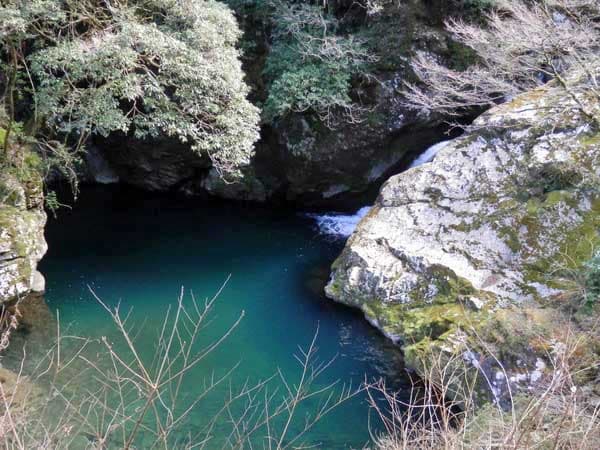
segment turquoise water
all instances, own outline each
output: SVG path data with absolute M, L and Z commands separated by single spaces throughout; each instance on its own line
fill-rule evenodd
M 49 251 L 40 268 L 47 278 L 46 300 L 52 312 L 60 315 L 61 325 L 73 334 L 94 338 L 105 336 L 118 342 L 116 331 L 109 317 L 90 293 L 90 287 L 109 306 L 120 304 L 123 311 L 132 308 L 132 321 L 139 324 L 138 342 L 143 354 L 152 355 L 155 339 L 169 305 L 174 305 L 182 286 L 188 299 L 191 291 L 199 300 L 212 296 L 226 279 L 230 277 L 213 310 L 210 323 L 203 336 L 218 337 L 244 312 L 241 323 L 221 346 L 194 370 L 183 386 L 186 395 L 193 396 L 203 381 L 213 373 L 221 374 L 239 363 L 229 382 L 195 407 L 186 430 L 200 429 L 212 412 L 218 410 L 230 386 L 239 387 L 247 380 L 254 384 L 279 370 L 297 380 L 299 366 L 293 356 L 299 345 L 308 345 L 318 327 L 318 355 L 321 360 L 335 359 L 318 383 L 320 387 L 335 380 L 358 385 L 365 379 L 386 378 L 388 385 L 398 389 L 406 389 L 402 359 L 398 350 L 367 324 L 359 313 L 325 299 L 321 293 L 327 269 L 344 243 L 320 237 L 311 220 L 293 211 L 219 202 L 202 201 L 138 193 L 121 188 L 94 187 L 84 189 L 72 210 L 61 210 L 57 219 L 51 219 L 47 228 Z M 328 449 L 361 448 L 369 441 L 369 408 L 363 393 L 336 409 L 307 433 L 303 442 Z M 318 406 L 316 400 L 300 407 L 295 430 L 300 428 L 305 416 Z M 218 448 L 218 437 L 208 448 Z M 221 425 L 218 432 L 225 433 L 226 424 Z

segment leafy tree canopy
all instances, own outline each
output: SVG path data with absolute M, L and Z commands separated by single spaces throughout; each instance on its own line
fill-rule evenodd
M 338 21 L 323 6 L 299 3 L 293 4 L 273 0 L 275 20 L 272 36 L 273 45 L 266 63 L 265 74 L 269 84 L 269 94 L 264 107 L 265 118 L 270 121 L 283 116 L 290 112 L 315 112 L 328 125 L 332 124 L 340 112 L 350 121 L 358 119 L 361 107 L 349 97 L 352 78 L 364 72 L 369 62 L 375 58 L 367 52 L 365 42 L 352 35 L 346 35 L 338 31 Z
M 262 27 L 262 36 L 266 42 L 266 59 L 262 76 L 264 83 L 263 121 L 273 123 L 292 113 L 315 114 L 329 127 L 340 121 L 358 121 L 364 109 L 359 102 L 351 98 L 352 84 L 370 71 L 370 64 L 377 58 L 368 52 L 366 40 L 358 35 L 350 24 L 354 9 L 358 15 L 365 15 L 373 2 L 369 0 L 225 0 L 251 28 L 246 44 L 251 48 L 253 40 L 259 41 L 255 30 Z
M 43 118 L 47 128 L 83 143 L 90 134 L 108 135 L 119 130 L 141 139 L 167 135 L 187 143 L 200 154 L 210 156 L 215 166 L 228 175 L 236 175 L 250 160 L 254 143 L 258 138 L 258 111 L 246 99 L 248 89 L 244 81 L 236 45 L 240 33 L 235 19 L 227 6 L 212 0 L 11 0 L 0 5 L 0 39 L 4 59 L 29 78 L 37 116 Z

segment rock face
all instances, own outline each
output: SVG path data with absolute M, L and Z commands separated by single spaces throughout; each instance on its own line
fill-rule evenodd
M 273 161 L 278 161 L 278 167 L 275 173 L 278 178 L 274 190 L 281 189 L 288 200 L 298 200 L 310 203 L 321 203 L 340 195 L 360 193 L 379 181 L 409 155 L 417 150 L 428 146 L 440 139 L 443 134 L 443 130 L 414 119 L 392 125 L 381 122 L 375 123 L 346 124 L 335 129 L 325 129 L 307 117 L 293 115 L 277 125 L 276 131 L 277 139 L 277 153 L 271 157 Z M 381 116 L 394 117 L 393 113 L 389 110 Z
M 211 165 L 209 158 L 203 158 L 192 151 L 189 145 L 180 143 L 175 139 L 164 138 L 144 141 L 117 134 L 106 140 L 99 140 L 97 144 L 112 169 L 123 182 L 152 191 L 164 191 L 172 189 L 203 172 L 207 172 Z
M 44 277 L 37 270 L 37 264 L 48 249 L 44 238 L 44 227 L 46 220 L 46 215 L 43 209 L 43 195 L 41 181 L 36 177 L 23 182 L 7 171 L 0 175 L 0 302 L 5 302 L 21 298 L 32 292 L 43 292 L 45 288 Z
M 451 339 L 458 331 L 488 318 L 488 313 L 504 306 L 532 307 L 560 291 L 563 286 L 554 274 L 560 267 L 573 268 L 591 256 L 600 228 L 600 135 L 579 113 L 569 96 L 558 87 L 546 86 L 493 109 L 476 120 L 471 131 L 445 146 L 434 161 L 392 177 L 383 187 L 376 204 L 360 224 L 336 262 L 326 292 L 330 298 L 362 309 L 368 319 L 390 337 L 403 342 L 410 352 L 431 341 Z
M 92 145 L 87 148 L 85 155 L 85 164 L 86 170 L 84 174 L 80 175 L 80 179 L 100 184 L 113 184 L 119 182 L 119 178 L 108 161 L 106 160 L 102 151 L 97 147 Z
M 225 198 L 260 201 L 265 199 L 265 190 L 261 182 L 256 178 L 252 167 L 247 168 L 241 181 L 231 182 L 222 178 L 212 166 L 209 156 L 201 156 L 191 150 L 190 146 L 173 139 L 166 138 L 143 141 L 120 135 L 115 135 L 105 140 L 98 140 L 93 148 L 94 157 L 87 161 L 88 171 L 92 174 L 91 178 L 101 183 L 118 181 L 151 191 L 181 191 L 191 195 L 206 192 L 213 195 Z
M 417 117 L 403 105 L 401 92 L 404 80 L 411 80 L 410 56 L 418 52 L 426 52 L 436 58 L 450 62 L 462 61 L 465 49 L 459 49 L 443 30 L 443 18 L 447 11 L 440 14 L 440 5 L 418 0 L 407 2 L 387 2 L 377 14 L 359 20 L 354 16 L 364 14 L 364 8 L 351 8 L 352 2 L 340 2 L 340 20 L 360 38 L 368 43 L 369 51 L 377 60 L 360 79 L 354 80 L 349 96 L 366 110 L 352 122 L 346 117 L 336 120 L 335 126 L 329 127 L 313 112 L 291 113 L 263 126 L 261 141 L 256 145 L 256 155 L 244 172 L 243 179 L 233 182 L 221 179 L 208 156 L 200 156 L 190 150 L 189 146 L 172 139 L 160 138 L 144 141 L 117 134 L 105 139 L 97 138 L 95 144 L 102 151 L 88 159 L 90 178 L 102 183 L 116 180 L 152 191 L 179 190 L 189 194 L 207 193 L 229 199 L 262 201 L 274 197 L 302 203 L 331 204 L 364 192 L 372 186 L 377 186 L 413 153 L 440 140 L 445 130 L 436 117 Z M 260 105 L 268 94 L 267 81 L 264 77 L 265 61 L 271 46 L 265 39 L 271 25 L 259 16 L 241 17 L 252 53 L 245 64 L 248 80 L 253 86 L 252 101 Z

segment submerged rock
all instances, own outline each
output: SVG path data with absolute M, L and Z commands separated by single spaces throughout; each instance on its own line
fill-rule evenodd
M 341 255 L 333 265 L 331 279 L 325 290 L 330 298 L 362 309 L 369 320 L 387 335 L 404 343 L 410 363 L 418 367 L 418 355 L 436 345 L 452 348 L 466 339 L 458 330 L 481 329 L 497 308 L 512 306 L 520 308 L 534 307 L 564 288 L 552 273 L 558 266 L 573 267 L 590 257 L 600 226 L 600 135 L 578 111 L 571 98 L 558 87 L 546 86 L 493 109 L 476 120 L 470 132 L 446 144 L 434 161 L 392 177 L 382 188 L 376 204 L 361 222 Z
M 0 366 L 0 385 L 2 386 L 3 400 L 5 400 L 0 406 L 0 411 L 6 415 L 6 409 L 9 408 L 12 420 L 16 421 L 21 420 L 27 420 L 28 408 L 30 412 L 35 407 L 39 407 L 44 398 L 45 392 L 41 387 L 33 382 L 27 377 L 21 374 L 14 372 Z
M 22 298 L 31 292 L 43 292 L 45 288 L 44 278 L 37 270 L 37 265 L 47 250 L 47 246 L 44 237 L 44 226 L 46 222 L 46 215 L 43 209 L 43 196 L 41 182 L 38 178 L 21 181 L 14 175 L 7 170 L 0 175 L 0 303 Z

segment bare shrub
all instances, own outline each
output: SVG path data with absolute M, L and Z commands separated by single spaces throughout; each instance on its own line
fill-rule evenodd
M 459 401 L 448 395 L 454 393 L 453 377 L 445 377 L 439 375 L 450 372 L 472 381 L 471 372 L 481 370 L 466 362 L 459 351 L 450 357 L 429 360 L 426 365 L 425 381 L 421 385 L 415 386 L 409 400 L 400 400 L 398 396 L 387 390 L 383 382 L 373 383 L 367 388 L 371 404 L 384 425 L 385 433 L 374 437 L 377 449 L 384 450 L 415 449 L 420 450 L 446 449 L 451 450 L 468 448 L 479 449 L 595 449 L 600 441 L 600 407 L 591 400 L 589 392 L 579 386 L 577 381 L 582 372 L 598 370 L 599 361 L 581 368 L 580 354 L 585 343 L 581 336 L 567 329 L 561 341 L 547 342 L 549 350 L 546 358 L 549 362 L 549 370 L 542 379 L 531 382 L 524 391 L 510 393 L 510 404 L 504 408 L 495 403 L 477 406 L 473 400 L 476 396 L 474 384 L 465 384 L 465 389 L 460 393 L 466 397 Z M 507 370 L 501 369 L 507 378 Z M 440 384 L 433 380 L 443 380 Z
M 426 114 L 435 112 L 450 116 L 460 114 L 471 108 L 486 108 L 552 80 L 559 84 L 576 104 L 579 111 L 596 124 L 600 124 L 600 88 L 599 83 L 600 51 L 600 4 L 593 0 L 557 0 L 528 2 L 517 0 L 500 2 L 495 10 L 487 14 L 485 26 L 474 25 L 458 20 L 448 20 L 445 25 L 454 39 L 472 50 L 476 56 L 476 62 L 464 71 L 450 70 L 428 54 L 419 54 L 413 61 L 413 68 L 420 84 L 408 83 L 405 95 L 408 106 Z
M 94 296 L 110 316 L 118 332 L 119 342 L 104 337 L 97 341 L 64 334 L 59 323 L 57 343 L 40 359 L 33 376 L 24 377 L 22 365 L 9 384 L 0 383 L 0 441 L 5 448 L 27 449 L 36 448 L 159 448 L 163 449 L 186 448 L 252 448 L 258 444 L 271 449 L 299 448 L 303 446 L 306 433 L 328 413 L 362 390 L 335 382 L 322 384 L 321 377 L 333 361 L 319 361 L 317 354 L 318 329 L 308 347 L 301 347 L 295 356 L 300 366 L 299 374 L 287 374 L 280 370 L 260 381 L 235 387 L 230 377 L 237 367 L 235 363 L 221 374 L 214 373 L 206 379 L 196 379 L 193 371 L 230 336 L 243 318 L 243 313 L 221 334 L 211 340 L 204 332 L 210 322 L 211 312 L 222 289 L 213 297 L 199 303 L 192 297 L 187 299 L 182 290 L 175 305 L 168 309 L 161 328 L 157 332 L 153 355 L 144 354 L 139 337 L 140 326 L 133 323 L 130 312 L 124 313 L 119 306 L 113 308 Z M 202 426 L 190 427 L 190 414 L 207 405 L 211 401 L 210 415 Z M 219 386 L 227 388 L 221 405 L 214 409 L 216 390 Z M 192 396 L 182 388 L 191 378 L 199 386 Z M 318 405 L 308 415 L 303 405 L 309 401 Z

